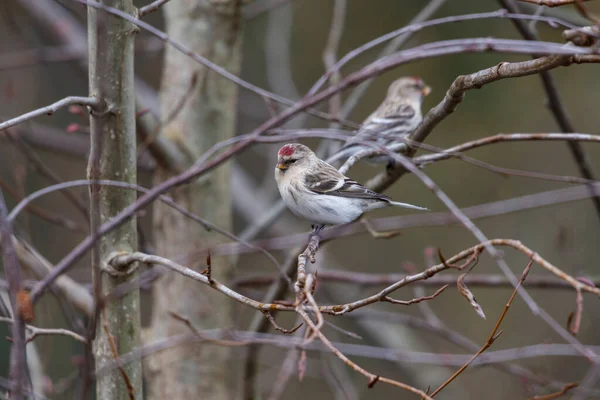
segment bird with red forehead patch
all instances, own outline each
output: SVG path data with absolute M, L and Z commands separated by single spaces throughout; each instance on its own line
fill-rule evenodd
M 361 127 L 346 143 L 334 157 L 335 160 L 344 160 L 361 151 L 374 148 L 362 142 L 372 142 L 387 148 L 393 146 L 406 149 L 406 145 L 401 146 L 402 140 L 412 134 L 422 121 L 421 107 L 423 100 L 431 91 L 430 87 L 426 85 L 420 77 L 412 76 L 398 79 L 389 86 L 386 97 L 376 110 L 366 118 Z M 388 156 L 376 155 L 367 159 L 372 163 L 379 164 L 394 161 Z
M 365 212 L 384 207 L 394 206 L 419 210 L 428 210 L 425 208 L 395 201 L 388 197 L 370 190 L 342 174 L 328 163 L 318 158 L 312 150 L 304 145 L 296 143 L 284 145 L 279 151 L 275 171 L 275 178 L 281 197 L 288 208 L 296 215 L 310 221 L 313 225 L 313 234 L 317 234 L 326 225 L 342 224 L 351 222 L 357 219 Z

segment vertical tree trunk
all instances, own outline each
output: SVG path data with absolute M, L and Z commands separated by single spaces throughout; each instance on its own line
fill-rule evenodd
M 106 102 L 106 110 L 92 113 L 90 118 L 91 136 L 91 147 L 88 173 L 89 179 L 108 179 L 136 183 L 136 150 L 133 57 L 135 28 L 129 22 L 88 6 L 89 70 L 90 94 Z M 100 313 L 96 328 L 96 338 L 94 342 L 94 354 L 97 369 L 114 360 L 117 355 L 121 355 L 140 347 L 140 333 L 139 290 L 134 290 L 123 297 L 107 304 Z M 133 218 L 119 228 L 102 237 L 100 244 L 93 254 L 93 274 L 95 295 L 106 294 L 122 283 L 137 280 L 137 272 L 126 272 L 120 277 L 101 271 L 99 263 L 112 253 L 137 251 L 137 235 L 135 218 Z M 97 379 L 96 393 L 98 399 L 143 399 L 141 361 L 136 360 Z M 136 200 L 136 192 L 129 190 L 91 185 L 90 189 L 92 228 L 109 220 L 124 208 Z M 134 9 L 132 0 L 103 0 L 104 4 L 133 14 Z
M 213 145 L 235 135 L 237 86 L 169 47 L 166 52 L 161 92 L 162 119 L 167 123 L 161 133 L 178 145 L 193 161 Z M 193 50 L 234 73 L 239 73 L 241 56 L 240 6 L 236 0 L 201 1 L 173 1 L 164 6 L 167 31 L 171 38 L 186 44 Z M 229 349 L 210 345 L 196 345 L 172 349 L 153 356 L 148 360 L 149 380 L 149 394 L 151 399 L 183 399 L 188 398 L 229 399 L 226 381 Z M 149 341 L 191 331 L 184 325 L 170 316 L 171 311 L 184 315 L 199 329 L 231 326 L 230 300 L 181 275 L 168 272 L 154 286 L 152 321 L 145 338 Z M 226 229 L 231 229 L 230 166 L 221 166 L 204 179 L 175 190 L 171 195 L 181 205 Z M 220 239 L 214 233 L 205 231 L 199 224 L 160 204 L 155 204 L 154 229 L 158 254 L 171 258 L 179 258 Z M 212 260 L 212 274 L 216 279 L 226 280 L 231 270 L 227 258 L 217 258 Z M 186 266 L 201 271 L 206 268 L 205 257 L 191 257 L 185 260 Z M 158 169 L 155 180 L 161 181 L 170 176 L 169 172 Z

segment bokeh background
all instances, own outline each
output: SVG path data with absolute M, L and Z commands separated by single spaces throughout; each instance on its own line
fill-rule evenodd
M 324 72 L 322 55 L 331 24 L 333 1 L 294 0 L 253 16 L 252 4 L 245 6 L 242 79 L 292 99 L 302 96 Z M 54 38 L 15 0 L 0 3 L 0 118 L 9 118 L 69 95 L 87 95 L 87 76 L 74 60 L 40 63 L 15 63 L 15 54 L 56 45 Z M 489 238 L 516 238 L 571 275 L 596 278 L 600 221 L 589 199 L 482 219 L 475 222 Z M 457 111 L 444 120 L 427 139 L 427 143 L 442 148 L 498 133 L 527 132 L 560 132 L 545 103 L 546 99 L 538 75 L 500 81 L 469 92 Z M 440 248 L 447 257 L 477 243 L 472 234 L 458 224 L 443 227 L 407 229 L 391 240 L 377 240 L 365 234 L 344 238 L 326 244 L 318 254 L 318 268 L 379 273 L 403 273 L 406 262 L 425 269 L 425 248 Z M 455 159 L 430 165 L 424 170 L 460 208 L 569 186 L 564 183 L 501 175 Z M 526 60 L 527 56 L 496 54 L 463 54 L 414 62 L 378 76 L 348 119 L 359 123 L 380 103 L 390 82 L 403 75 L 419 75 L 434 89 L 424 102 L 424 112 L 439 102 L 456 76 L 483 69 L 503 61 Z M 382 384 L 367 390 L 365 380 L 327 353 L 308 352 L 306 376 L 301 383 L 294 373 L 284 393 L 286 399 L 401 398 L 407 394 Z M 364 316 L 328 318 L 337 325 L 363 336 L 363 340 L 351 339 L 331 329 L 325 330 L 331 339 L 403 350 L 443 353 L 468 353 L 442 338 L 409 327 L 389 316 L 380 319 Z M 348 4 L 338 57 L 372 39 L 405 25 L 425 6 L 423 0 L 351 0 Z M 474 288 L 475 295 L 489 318 L 483 320 L 478 317 L 454 286 L 427 305 L 444 325 L 483 345 L 512 290 L 506 288 Z M 578 176 L 578 169 L 565 143 L 519 142 L 496 144 L 469 152 L 469 156 L 499 166 L 551 174 Z M 14 130 L 31 143 L 43 161 L 65 180 L 86 178 L 85 146 L 80 151 L 49 149 L 31 138 L 51 128 L 73 143 L 85 143 L 86 130 L 67 134 L 69 123 L 87 124 L 86 118 L 62 111 L 51 117 L 41 117 Z M 590 64 L 552 70 L 578 133 L 598 133 L 600 89 L 598 65 Z M 528 383 L 491 366 L 470 368 L 439 396 L 444 399 L 514 399 L 533 396 Z M 503 323 L 504 332 L 491 351 L 544 343 L 564 343 L 560 337 L 517 298 Z M 434 41 L 470 37 L 521 38 L 511 22 L 502 18 L 429 27 L 413 35 L 404 48 Z M 457 368 L 444 366 L 442 355 L 438 365 L 383 361 L 367 357 L 352 358 L 366 369 L 424 388 L 441 384 Z M 58 227 L 30 213 L 18 220 L 18 229 L 53 263 L 73 248 L 84 236 Z M 266 198 L 265 211 L 280 198 L 271 175 L 278 145 L 256 145 L 233 161 L 251 176 L 257 198 L 242 199 L 251 202 Z M 10 141 L 0 133 L 0 178 L 24 194 L 48 185 Z M 55 385 L 75 370 L 83 348 L 66 337 L 44 337 L 36 340 L 50 381 Z M 582 357 L 539 357 L 515 361 L 533 372 L 561 382 L 580 381 L 591 365 Z M 135 71 L 153 88 L 159 88 L 163 53 L 161 43 L 141 31 Z M 576 304 L 573 290 L 528 289 L 535 300 L 564 327 Z M 395 199 L 442 211 L 445 207 L 415 176 L 405 176 L 386 193 Z M 262 99 L 241 90 L 238 111 L 238 134 L 247 133 L 270 116 Z M 264 346 L 260 353 L 257 386 L 265 395 L 269 393 L 288 351 Z M 585 294 L 581 330 L 577 338 L 584 344 L 599 345 L 600 305 L 597 298 Z M 317 290 L 317 301 L 324 303 L 354 300 L 379 290 L 375 287 L 328 283 L 326 294 Z M 448 0 L 433 17 L 498 10 L 499 3 L 489 0 Z M 250 275 L 277 274 L 261 255 L 244 255 L 237 258 L 236 279 Z M 308 231 L 309 225 L 286 212 L 278 221 L 260 234 L 261 238 Z M 36 320 L 38 326 L 59 327 L 66 323 L 55 300 L 48 298 Z M 51 194 L 38 203 L 45 208 L 82 222 L 82 217 L 58 194 Z M 236 349 L 233 355 L 231 384 L 239 392 L 245 349 Z M 423 308 L 378 304 L 367 309 L 423 317 Z M 505 259 L 518 276 L 528 262 L 522 254 L 506 249 Z M 356 70 L 376 58 L 379 48 L 361 55 L 342 70 L 343 75 Z M 235 328 L 245 329 L 255 312 L 235 305 Z M 536 27 L 541 40 L 562 42 L 560 31 L 538 23 Z M 8 376 L 9 342 L 0 339 L 0 376 Z M 496 264 L 483 254 L 474 273 L 500 273 Z M 379 171 L 360 164 L 348 174 L 363 182 Z M 90 282 L 89 267 L 84 259 L 70 275 L 82 283 Z M 558 9 L 561 17 L 577 24 L 588 24 L 571 6 Z M 597 177 L 599 145 L 582 144 Z M 85 8 L 65 0 L 64 9 L 85 24 Z M 236 233 L 258 220 L 236 212 Z M 309 117 L 288 126 L 325 127 L 326 122 Z M 410 285 L 394 294 L 396 298 L 409 299 L 416 296 Z M 151 171 L 143 168 L 139 174 L 141 185 L 151 186 Z M 161 12 L 150 15 L 146 22 L 163 29 Z M 262 297 L 262 288 L 244 289 L 244 293 L 256 298 Z M 392 216 L 404 211 L 384 210 L 374 213 L 374 217 Z M 587 8 L 600 16 L 600 1 L 591 1 Z M 294 316 L 278 316 L 281 325 L 292 326 Z M 0 338 L 10 334 L 5 324 L 0 324 Z M 148 239 L 153 239 L 149 222 L 143 221 Z M 17 199 L 5 191 L 10 207 Z M 55 398 L 71 398 L 73 393 L 68 391 Z M 286 259 L 287 252 L 275 252 L 280 260 Z M 308 140 L 304 143 L 316 148 L 318 140 Z M 538 266 L 531 273 L 544 274 Z

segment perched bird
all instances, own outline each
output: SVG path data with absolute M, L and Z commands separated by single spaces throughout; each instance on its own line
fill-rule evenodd
M 423 99 L 430 93 L 431 89 L 418 77 L 404 77 L 395 81 L 389 86 L 386 98 L 380 105 L 363 123 L 362 127 L 347 142 L 334 157 L 335 160 L 346 159 L 360 151 L 373 148 L 356 142 L 359 141 L 375 141 L 380 145 L 387 147 L 393 144 L 402 143 L 400 139 L 409 135 L 416 129 L 423 119 L 421 109 Z M 387 163 L 392 161 L 390 157 L 378 155 L 367 159 L 372 163 Z
M 312 150 L 302 144 L 295 143 L 285 145 L 279 150 L 277 163 L 275 171 L 275 179 L 282 198 L 288 208 L 296 215 L 313 223 L 314 233 L 318 233 L 326 224 L 342 224 L 354 221 L 367 211 L 390 206 L 396 206 L 419 210 L 428 210 L 425 208 L 393 201 L 388 197 L 368 189 L 337 171 L 333 166 L 318 158 Z

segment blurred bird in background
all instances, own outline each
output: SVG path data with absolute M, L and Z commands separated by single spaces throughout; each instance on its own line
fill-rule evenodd
M 387 96 L 377 109 L 365 120 L 362 126 L 329 161 L 345 160 L 363 150 L 373 150 L 373 148 L 358 142 L 373 141 L 387 148 L 393 145 L 401 144 L 403 139 L 413 133 L 423 119 L 421 108 L 424 97 L 430 93 L 431 89 L 418 77 L 403 77 L 393 82 L 388 89 Z M 381 155 L 375 155 L 368 158 L 368 162 L 375 164 L 389 163 L 393 161 L 389 156 Z

